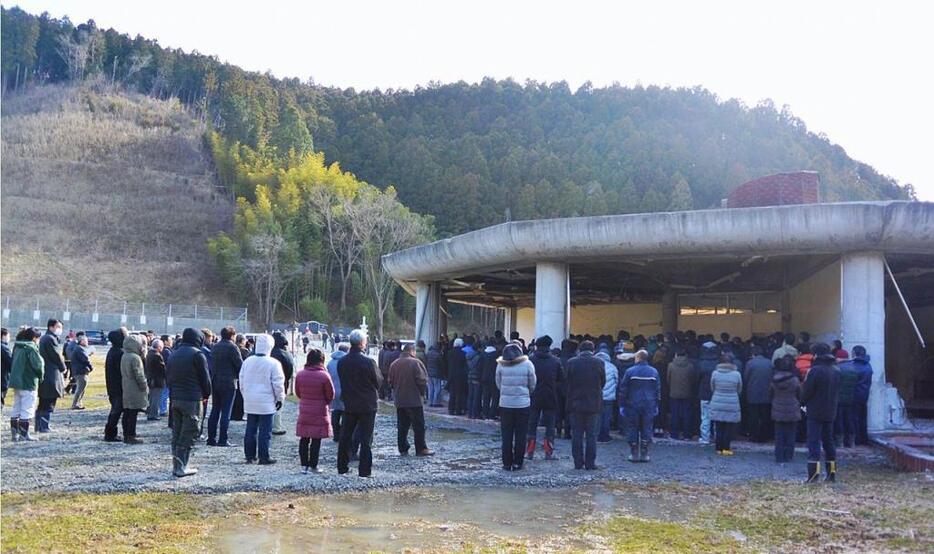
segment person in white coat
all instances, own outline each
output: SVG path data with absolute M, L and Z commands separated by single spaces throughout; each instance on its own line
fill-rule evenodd
M 247 464 L 257 461 L 261 465 L 269 465 L 277 462 L 269 457 L 269 446 L 271 441 L 273 417 L 281 409 L 285 396 L 285 376 L 280 362 L 270 355 L 274 345 L 273 337 L 266 334 L 256 336 L 254 354 L 243 362 L 239 375 L 239 384 L 247 420 L 244 442 L 244 450 Z

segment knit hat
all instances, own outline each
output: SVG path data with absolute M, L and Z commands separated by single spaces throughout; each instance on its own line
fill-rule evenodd
M 526 358 L 522 352 L 522 348 L 518 345 L 513 343 L 509 343 L 504 348 L 501 357 L 496 361 L 499 363 L 510 365 L 521 362 Z

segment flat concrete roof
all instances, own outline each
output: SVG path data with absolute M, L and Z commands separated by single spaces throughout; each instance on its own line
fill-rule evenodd
M 934 254 L 934 203 L 901 201 L 812 204 L 567 218 L 509 222 L 385 255 L 382 260 L 383 268 L 402 285 L 416 281 L 436 281 L 507 268 L 530 267 L 541 261 L 578 262 L 633 258 L 698 258 L 725 256 L 791 256 L 837 254 L 858 251 L 877 251 L 896 254 Z

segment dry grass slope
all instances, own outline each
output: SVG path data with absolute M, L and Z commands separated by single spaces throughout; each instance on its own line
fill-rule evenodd
M 115 91 L 99 83 L 76 86 L 43 86 L 2 99 L 2 204 L 0 210 L 3 245 L 2 289 L 5 295 L 69 296 L 75 298 L 103 298 L 171 302 L 228 302 L 221 291 L 205 284 L 216 280 L 206 253 L 205 238 L 232 226 L 233 203 L 216 186 L 201 140 L 202 129 L 176 101 L 160 101 L 142 95 Z

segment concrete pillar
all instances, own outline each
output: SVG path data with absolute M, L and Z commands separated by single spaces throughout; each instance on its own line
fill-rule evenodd
M 672 291 L 666 291 L 662 297 L 662 327 L 663 333 L 674 333 L 677 331 L 679 310 L 677 294 Z
M 444 316 L 441 310 L 441 290 L 438 282 L 419 282 L 416 286 L 416 299 L 415 340 L 423 340 L 427 346 L 436 343 L 442 332 L 442 320 Z
M 868 408 L 868 427 L 870 431 L 879 431 L 885 429 L 887 420 L 884 390 L 886 381 L 885 376 L 885 288 L 884 255 L 876 252 L 860 252 L 841 256 L 840 323 L 841 339 L 846 349 L 852 352 L 853 345 L 863 345 L 870 356 L 873 371 Z
M 518 309 L 514 307 L 503 307 L 504 317 L 504 327 L 502 330 L 507 341 L 512 331 L 517 331 L 517 315 Z
M 535 310 L 535 336 L 539 337 L 547 334 L 557 343 L 567 337 L 569 326 L 569 273 L 567 264 L 547 262 L 541 262 L 536 267 Z

